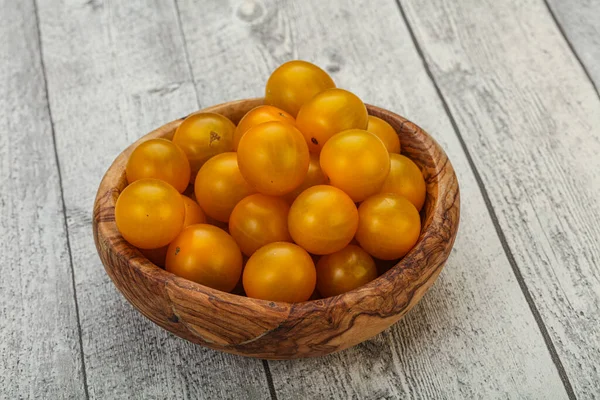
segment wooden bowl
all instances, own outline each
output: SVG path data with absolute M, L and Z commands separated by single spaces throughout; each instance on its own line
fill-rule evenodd
M 453 168 L 446 155 L 434 139 L 413 123 L 396 114 L 374 106 L 367 106 L 370 114 L 384 119 L 394 127 L 400 136 L 402 152 L 416 162 L 422 170 L 427 184 L 427 197 L 422 213 L 422 233 L 416 245 L 401 261 L 375 280 L 357 289 L 335 297 L 293 304 L 260 300 L 223 292 L 209 288 L 174 275 L 152 264 L 138 250 L 123 239 L 115 224 L 115 203 L 120 193 L 126 186 L 125 166 L 131 152 L 143 141 L 160 137 L 171 138 L 183 119 L 174 121 L 146 135 L 119 155 L 108 170 L 99 187 L 94 207 L 93 229 L 96 246 L 106 271 L 116 286 L 133 306 L 156 324 L 185 339 L 211 348 L 240 355 L 270 359 L 285 359 L 318 356 L 342 350 L 357 344 L 379 333 L 396 322 L 417 303 L 438 276 L 449 255 L 455 239 L 459 221 L 459 187 Z M 201 110 L 221 113 L 237 123 L 247 111 L 263 103 L 263 99 L 249 99 L 226 103 Z

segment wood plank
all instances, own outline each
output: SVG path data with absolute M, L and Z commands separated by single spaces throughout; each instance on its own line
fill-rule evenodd
M 50 103 L 55 122 L 59 157 L 63 173 L 69 232 L 72 239 L 73 258 L 81 318 L 84 350 L 90 398 L 266 398 L 269 394 L 262 361 L 231 356 L 190 344 L 163 331 L 133 309 L 116 290 L 104 271 L 93 244 L 91 218 L 93 201 L 100 179 L 114 158 L 129 144 L 142 135 L 168 121 L 181 117 L 198 108 L 195 92 L 191 83 L 179 28 L 176 10 L 173 3 L 160 1 L 40 1 L 40 20 L 45 64 L 47 68 Z
M 394 1 L 380 2 L 376 8 L 368 0 L 343 3 L 314 1 L 277 3 L 251 1 L 199 3 L 191 0 L 180 0 L 179 4 L 184 32 L 201 102 L 208 104 L 239 97 L 260 95 L 269 72 L 282 62 L 296 57 L 313 61 L 329 70 L 339 86 L 353 90 L 367 102 L 389 108 L 419 123 L 444 145 L 457 171 L 462 191 L 462 222 L 454 252 L 439 280 L 416 308 L 396 326 L 368 342 L 339 354 L 317 359 L 269 363 L 278 398 L 489 398 L 516 396 L 527 398 L 565 398 L 566 394 L 537 326 L 512 271 L 464 153 L 415 49 Z M 221 32 L 213 41 L 204 39 L 215 32 Z
M 596 0 L 546 0 L 547 4 L 566 38 L 581 61 L 590 78 L 594 82 L 597 93 L 600 87 L 600 66 L 599 62 L 600 58 L 600 3 Z
M 600 356 L 600 321 L 597 316 L 600 303 L 600 203 L 597 196 L 600 191 L 600 136 L 600 100 L 548 12 L 543 1 L 455 1 L 431 0 L 416 4 L 408 1 L 402 2 L 426 59 L 455 119 L 460 132 L 485 185 L 510 249 L 544 321 L 577 397 L 592 398 L 599 394 L 598 363 Z
M 0 0 L 0 111 L 0 269 L 0 378 L 0 398 L 85 398 L 84 380 L 77 323 L 77 315 L 59 177 L 56 161 L 39 46 L 36 16 L 33 1 L 19 1 Z

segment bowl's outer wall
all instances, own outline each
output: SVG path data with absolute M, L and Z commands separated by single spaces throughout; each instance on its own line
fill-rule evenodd
M 380 117 L 392 125 L 399 134 L 403 153 L 419 164 L 427 183 L 427 198 L 424 207 L 422 233 L 416 246 L 396 265 L 377 279 L 358 289 L 335 297 L 293 304 L 264 301 L 222 292 L 191 282 L 160 269 L 146 259 L 137 249 L 126 242 L 117 231 L 114 216 L 114 207 L 119 194 L 127 184 L 124 171 L 129 154 L 140 142 L 159 137 L 170 138 L 183 119 L 172 122 L 146 135 L 119 155 L 107 172 L 100 185 L 94 208 L 93 229 L 97 250 L 108 274 L 116 286 L 136 308 L 155 323 L 185 339 L 211 348 L 242 355 L 270 359 L 283 359 L 318 356 L 341 350 L 357 344 L 377 334 L 397 321 L 416 304 L 438 276 L 449 255 L 456 236 L 459 220 L 459 187 L 453 168 L 446 155 L 435 140 L 413 123 L 393 113 L 374 106 L 367 106 L 370 114 Z M 250 109 L 263 103 L 263 99 L 250 99 L 227 103 L 202 110 L 221 113 L 236 122 Z

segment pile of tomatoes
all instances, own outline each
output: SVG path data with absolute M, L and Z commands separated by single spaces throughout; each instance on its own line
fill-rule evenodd
M 378 274 L 374 259 L 393 260 L 403 257 L 416 243 L 421 227 L 419 211 L 425 202 L 425 183 L 420 170 L 414 162 L 402 155 L 398 135 L 386 121 L 369 115 L 363 102 L 351 92 L 337 88 L 327 73 L 313 64 L 302 61 L 292 61 L 282 65 L 272 73 L 266 85 L 265 104 L 249 111 L 236 125 L 225 116 L 213 113 L 196 113 L 185 119 L 177 129 L 172 140 L 153 139 L 140 144 L 131 154 L 125 171 L 129 185 L 121 193 L 116 204 L 116 224 L 122 236 L 156 264 L 179 276 L 219 290 L 231 292 L 241 280 L 246 296 L 273 301 L 298 302 L 313 298 L 334 296 L 357 288 L 376 278 Z

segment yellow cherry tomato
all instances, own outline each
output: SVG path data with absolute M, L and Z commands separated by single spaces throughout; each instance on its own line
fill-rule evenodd
M 241 139 L 238 148 L 238 159 L 240 171 L 248 183 L 254 187 L 259 193 L 278 196 L 291 192 L 303 182 L 307 173 L 310 159 L 308 148 L 301 133 L 291 124 L 273 121 L 258 125 L 247 131 Z
M 197 113 L 187 117 L 177 129 L 173 138 L 173 142 L 179 146 L 186 154 L 190 164 L 191 170 L 191 182 L 193 182 L 197 173 L 201 167 L 208 159 L 220 153 L 233 151 L 233 138 L 236 126 L 226 117 L 215 113 Z
M 416 243 L 420 235 L 421 225 L 419 213 L 412 203 L 404 197 L 390 193 L 372 195 L 359 206 L 359 221 L 356 238 L 362 248 L 374 257 L 385 260 L 393 260 L 404 256 Z
M 319 67 L 311 63 L 299 60 L 295 60 L 283 64 L 274 71 L 269 78 L 266 85 L 265 96 L 265 103 L 283 109 L 295 117 L 301 107 L 305 103 L 317 94 L 327 89 L 334 88 L 335 84 L 329 75 Z
M 125 188 L 120 195 L 115 205 L 115 216 L 117 228 L 123 237 L 131 244 L 141 249 L 155 249 L 167 245 L 178 235 L 182 228 L 185 216 L 185 206 L 181 195 L 174 187 L 163 181 L 155 179 L 142 179 L 134 182 Z
M 426 196 L 426 185 L 422 174 L 418 166 L 406 156 L 398 154 L 390 154 L 390 162 L 391 166 L 390 171 L 381 188 L 379 193 L 395 193 L 405 197 L 420 211 L 422 209 Z
M 190 198 L 186 196 L 182 196 L 185 206 L 185 217 L 183 227 L 184 229 L 189 226 L 195 224 L 206 223 L 206 217 L 203 211 L 199 205 L 195 201 Z
M 237 154 L 233 152 L 227 152 L 215 156 L 205 163 L 200 170 L 197 175 L 194 187 L 197 201 L 205 213 L 212 218 L 222 222 L 228 222 L 230 214 L 235 206 L 240 200 L 249 195 L 256 192 L 254 188 L 248 184 L 240 172 Z
M 168 246 L 164 246 L 156 249 L 139 249 L 142 254 L 151 262 L 159 267 L 164 268 Z
M 320 294 L 324 297 L 335 296 L 355 289 L 373 280 L 378 277 L 376 265 L 372 257 L 363 249 L 355 245 L 350 245 L 335 253 L 323 256 L 319 260 L 316 267 L 317 271 L 317 288 Z
M 315 288 L 316 280 L 316 273 L 314 264 L 310 255 L 303 249 L 297 245 L 285 242 L 275 242 L 260 248 L 250 257 L 244 269 L 243 276 L 243 287 L 248 297 L 272 301 L 279 301 L 292 303 L 305 301 L 310 298 Z
M 400 153 L 401 149 L 400 141 L 398 135 L 392 126 L 384 120 L 374 116 L 369 115 L 368 120 L 368 125 L 366 130 L 371 133 L 377 136 L 383 142 L 389 153 Z
M 366 129 L 368 124 L 368 116 L 366 107 L 360 99 L 352 93 L 341 89 L 329 89 L 320 93 L 305 104 L 301 108 L 296 119 L 296 126 L 303 134 L 307 142 L 310 151 L 316 153 L 320 152 L 324 144 L 334 135 L 342 131 L 350 129 Z
M 152 178 L 162 180 L 168 183 L 181 193 L 186 189 L 189 183 L 190 175 L 190 166 L 186 156 L 182 149 L 172 142 L 168 140 L 159 138 L 146 141 L 137 146 L 130 156 L 126 166 L 126 174 L 128 183 L 130 184 L 138 180 L 146 178 Z
M 286 241 L 291 242 L 291 237 L 289 233 L 287 220 L 289 211 L 289 206 L 286 201 L 281 198 L 269 196 L 261 194 L 253 194 L 240 201 L 234 208 L 229 220 L 229 232 L 239 245 L 242 252 L 248 256 L 252 255 L 257 249 L 267 244 L 274 242 L 282 242 Z
M 220 228 L 206 224 L 196 224 L 184 229 L 181 233 L 169 246 L 166 259 L 166 270 L 184 278 L 212 288 L 227 292 L 233 290 L 241 276 L 243 259 L 239 248 L 232 237 Z
M 291 203 L 296 199 L 299 194 L 310 187 L 318 185 L 326 185 L 329 181 L 323 172 L 321 168 L 318 154 L 310 153 L 310 159 L 307 174 L 302 184 L 292 191 L 284 196 L 287 201 Z
M 356 206 L 349 196 L 339 189 L 332 186 L 318 185 L 307 189 L 298 196 L 291 206 L 288 218 L 288 227 L 293 240 L 298 244 L 311 253 L 321 255 L 333 253 L 342 249 L 350 243 L 356 231 L 358 224 L 358 214 Z
M 372 134 L 363 130 L 353 129 L 336 134 L 330 140 L 326 142 L 320 155 L 320 164 L 323 171 L 330 179 L 330 184 L 341 189 L 346 193 L 356 202 L 360 202 L 369 196 L 378 192 L 387 176 L 390 169 L 390 161 L 389 154 L 382 141 Z
M 247 131 L 251 128 L 262 123 L 273 121 L 286 122 L 295 125 L 295 118 L 288 113 L 276 107 L 267 105 L 262 105 L 252 109 L 241 119 L 236 128 L 234 135 L 234 150 L 237 150 L 238 145 L 241 138 L 244 134 Z

